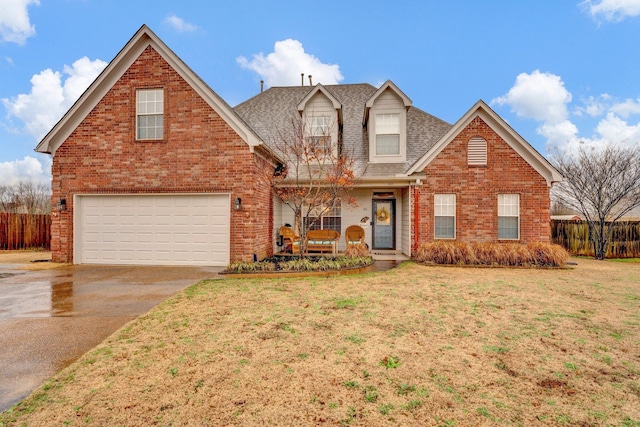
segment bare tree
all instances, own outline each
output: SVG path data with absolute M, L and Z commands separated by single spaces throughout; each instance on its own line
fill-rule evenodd
M 13 213 L 45 214 L 50 213 L 51 209 L 50 203 L 51 197 L 51 192 L 48 186 L 42 183 L 36 183 L 29 181 L 22 181 L 14 185 L 6 186 L 8 185 L 0 186 L 0 211 Z
M 270 140 L 270 146 L 281 156 L 285 163 L 282 168 L 277 169 L 272 181 L 273 192 L 294 212 L 294 230 L 301 238 L 301 254 L 305 251 L 304 244 L 307 231 L 316 227 L 320 218 L 343 203 L 356 205 L 356 199 L 349 193 L 356 183 L 353 158 L 342 146 L 339 139 L 334 137 L 339 133 L 333 131 L 335 124 L 308 122 L 301 118 L 292 118 L 289 128 L 280 130 L 275 137 Z
M 555 200 L 563 205 L 581 213 L 589 224 L 589 238 L 593 246 L 595 259 L 603 260 L 612 238 L 613 227 L 611 223 L 618 220 L 640 204 L 640 147 L 627 148 L 609 144 L 602 148 L 587 148 L 582 145 L 576 154 L 555 155 L 552 162 L 565 178 L 563 182 L 559 183 L 552 193 Z

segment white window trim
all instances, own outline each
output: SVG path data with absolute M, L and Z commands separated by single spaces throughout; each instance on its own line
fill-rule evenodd
M 517 196 L 517 229 L 518 233 L 517 238 L 512 238 L 500 237 L 499 232 L 499 224 L 497 229 L 498 235 L 498 240 L 515 241 L 520 240 L 521 233 L 520 214 L 521 209 L 520 202 L 520 194 L 512 193 L 502 193 L 498 195 L 497 199 L 498 209 L 498 216 L 497 214 L 498 222 L 500 217 L 509 218 L 513 218 L 515 215 L 500 215 L 501 204 L 500 203 L 500 196 Z
M 434 194 L 434 211 L 433 209 L 434 217 L 434 239 L 443 240 L 455 240 L 457 235 L 457 217 L 456 213 L 457 207 L 457 199 L 456 194 Z M 439 196 L 453 196 L 453 237 L 440 237 L 436 236 L 436 217 L 451 217 L 451 215 L 436 215 L 436 198 Z
M 135 136 L 135 140 L 140 141 L 162 141 L 165 137 L 165 102 L 164 89 L 160 88 L 151 88 L 147 89 L 136 89 L 136 115 Z M 158 115 L 162 116 L 162 137 L 158 138 L 156 137 L 150 138 L 152 137 L 141 138 L 139 135 L 139 118 L 142 116 L 156 116 Z M 162 93 L 162 109 L 161 113 L 156 111 L 143 113 L 139 111 L 139 95 L 144 92 L 158 92 Z
M 370 150 L 369 163 L 400 163 L 406 161 L 406 135 L 407 131 L 406 126 L 406 109 L 377 109 L 373 107 L 369 116 L 369 146 Z M 376 115 L 385 115 L 388 114 L 399 114 L 399 154 L 376 154 Z
M 312 138 L 328 137 L 331 146 L 332 156 L 337 159 L 339 155 L 338 148 L 337 114 L 325 112 L 305 112 L 303 117 L 304 123 L 304 136 L 306 144 L 310 144 Z M 322 118 L 325 123 L 326 133 L 320 134 L 315 134 L 316 127 L 314 124 L 315 118 Z M 320 157 L 320 161 L 330 156 L 325 155 Z
M 341 201 L 337 201 L 334 208 L 329 209 L 324 205 L 315 208 L 323 212 L 320 216 L 310 215 L 305 214 L 309 212 L 309 208 L 306 205 L 302 212 L 302 218 L 301 223 L 304 227 L 304 219 L 318 218 L 317 224 L 320 230 L 324 230 L 324 218 L 340 218 L 341 229 L 342 227 L 342 217 L 343 219 L 342 205 Z M 335 210 L 340 211 L 336 216 Z M 342 230 L 338 231 L 342 234 Z

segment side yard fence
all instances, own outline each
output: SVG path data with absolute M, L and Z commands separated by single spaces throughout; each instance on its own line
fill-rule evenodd
M 585 221 L 573 221 L 551 220 L 551 241 L 562 246 L 574 255 L 594 256 L 593 248 L 588 238 L 588 223 Z M 631 258 L 640 257 L 640 221 L 632 221 L 628 222 L 617 222 L 613 224 L 613 233 L 612 242 L 606 254 L 607 258 Z
M 9 250 L 35 248 L 41 248 L 50 249 L 51 223 L 50 215 L 26 214 L 4 213 L 0 213 L 0 250 Z

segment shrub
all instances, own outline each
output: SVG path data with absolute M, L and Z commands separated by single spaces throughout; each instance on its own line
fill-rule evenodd
M 421 244 L 418 248 L 414 259 L 418 262 L 429 262 L 439 264 L 454 264 L 454 251 L 450 242 L 438 241 L 434 241 L 432 242 L 428 242 Z
M 281 258 L 277 257 L 268 258 L 259 262 L 251 262 L 237 261 L 232 263 L 227 267 L 226 272 L 237 273 L 271 272 L 278 271 L 324 271 L 339 270 L 345 268 L 355 268 L 368 266 L 373 263 L 373 259 L 369 256 L 357 256 L 349 257 L 345 256 L 333 257 L 311 256 L 309 257 Z
M 565 264 L 569 255 L 561 246 L 545 243 L 532 243 L 527 245 L 516 243 L 502 243 L 488 242 L 469 244 L 464 242 L 446 241 L 425 242 L 419 246 L 414 257 L 415 261 L 421 263 L 479 265 L 524 266 L 560 266 Z
M 477 263 L 477 258 L 474 251 L 472 247 L 469 243 L 465 242 L 453 242 L 455 258 L 457 263 L 462 264 L 469 264 L 469 265 Z
M 559 266 L 565 264 L 569 257 L 569 253 L 560 245 L 535 242 L 527 245 L 527 246 L 535 261 L 536 265 L 543 266 Z
M 369 256 L 369 252 L 368 247 L 364 244 L 359 244 L 355 245 L 347 245 L 344 255 L 345 257 L 350 258 L 366 257 Z

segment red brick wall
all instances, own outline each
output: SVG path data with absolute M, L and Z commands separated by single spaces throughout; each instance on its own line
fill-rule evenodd
M 456 239 L 469 242 L 498 241 L 498 211 L 497 202 L 498 194 L 520 194 L 520 242 L 549 241 L 550 202 L 549 189 L 545 179 L 521 157 L 480 118 L 476 117 L 424 170 L 427 177 L 423 185 L 418 188 L 419 221 L 418 242 L 434 240 L 434 218 L 433 214 L 434 194 L 456 194 Z M 467 150 L 468 140 L 478 135 L 487 141 L 487 166 L 467 166 Z
M 263 160 L 251 153 L 248 146 L 236 133 L 170 66 L 156 51 L 149 46 L 54 154 L 52 172 L 53 204 L 61 198 L 67 199 L 67 212 L 55 212 L 52 223 L 52 240 L 53 260 L 57 262 L 73 262 L 73 194 L 128 193 L 213 193 L 222 192 L 231 194 L 231 260 L 250 260 L 255 252 L 261 258 L 272 253 L 270 206 L 264 204 L 271 194 L 269 185 L 255 185 L 254 176 Z M 136 88 L 164 88 L 164 139 L 160 141 L 135 141 Z M 238 197 L 242 198 L 243 210 L 238 212 L 233 209 L 233 201 Z

